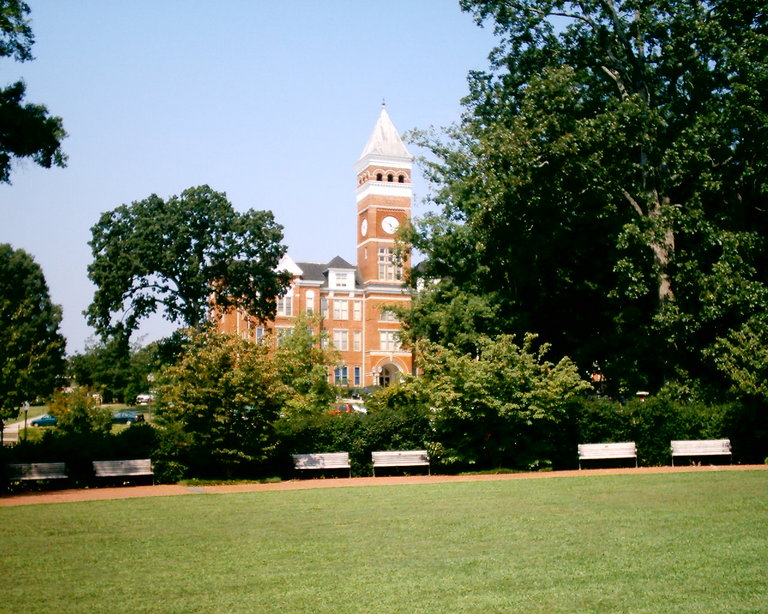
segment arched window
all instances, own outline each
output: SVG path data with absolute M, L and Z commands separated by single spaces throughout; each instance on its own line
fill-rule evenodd
M 394 181 L 394 176 L 391 174 L 389 174 L 387 179 L 389 183 Z
M 376 177 L 376 181 L 383 181 L 383 177 L 382 173 L 377 173 Z
M 405 179 L 403 175 L 399 175 L 398 178 L 398 182 L 403 184 Z

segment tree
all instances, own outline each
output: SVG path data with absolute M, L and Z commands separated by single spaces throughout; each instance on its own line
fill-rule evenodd
M 574 356 L 583 369 L 598 359 L 613 383 L 632 389 L 677 378 L 717 381 L 718 372 L 707 350 L 764 307 L 768 290 L 768 266 L 763 256 L 767 233 L 768 160 L 763 153 L 768 127 L 768 36 L 765 2 L 617 1 L 463 0 L 461 4 L 480 23 L 491 23 L 501 42 L 491 55 L 491 71 L 472 73 L 463 124 L 441 135 L 420 132 L 414 138 L 434 154 L 426 168 L 437 189 L 433 199 L 441 210 L 418 225 L 409 239 L 428 256 L 422 276 L 451 282 L 446 287 L 489 298 L 503 330 L 514 333 L 536 332 L 560 354 Z M 452 299 L 437 287 L 429 300 L 446 306 Z
M 274 353 L 274 360 L 282 382 L 290 390 L 284 410 L 285 415 L 301 415 L 326 413 L 336 397 L 337 389 L 329 383 L 328 370 L 338 362 L 339 356 L 337 352 L 325 347 L 328 336 L 327 332 L 321 330 L 322 317 L 318 315 L 310 316 L 301 313 L 295 320 L 291 333 L 282 337 Z
M 22 81 L 18 81 L 0 90 L 0 182 L 10 183 L 12 161 L 16 158 L 29 158 L 42 167 L 49 168 L 54 165 L 61 167 L 66 166 L 66 157 L 61 148 L 61 142 L 66 136 L 61 118 L 50 115 L 45 106 L 24 102 L 26 87 Z M 29 10 L 27 3 L 17 0 L 3 0 L 0 4 L 0 57 L 11 57 L 20 62 L 32 60 L 31 49 L 34 39 L 27 17 Z
M 545 344 L 537 348 L 535 336 L 529 334 L 520 346 L 511 335 L 478 338 L 478 354 L 473 356 L 455 348 L 424 341 L 418 343 L 419 366 L 424 375 L 411 382 L 423 392 L 415 396 L 429 399 L 434 434 L 442 449 L 443 462 L 480 467 L 514 466 L 527 468 L 537 461 L 551 461 L 557 446 L 548 446 L 561 423 L 566 420 L 569 402 L 580 393 L 590 389 L 590 385 L 580 378 L 574 364 L 567 357 L 554 364 L 544 359 L 550 347 Z
M 272 212 L 249 210 L 241 214 L 235 211 L 224 193 L 214 191 L 206 185 L 188 189 L 166 201 L 155 195 L 103 214 L 92 230 L 93 261 L 89 268 L 89 276 L 97 288 L 92 302 L 87 311 L 88 321 L 104 336 L 115 335 L 130 336 L 141 320 L 161 309 L 171 321 L 198 328 L 206 322 L 213 304 L 218 309 L 241 307 L 258 320 L 274 315 L 275 299 L 287 286 L 290 274 L 277 271 L 278 263 L 285 251 L 282 241 L 282 227 L 275 223 Z
M 150 379 L 165 366 L 175 363 L 185 344 L 188 340 L 180 330 L 170 336 L 141 347 L 137 344 L 132 344 L 126 348 L 125 339 L 120 337 L 111 337 L 105 340 L 91 342 L 87 344 L 84 352 L 75 354 L 68 359 L 68 373 L 78 385 L 92 388 L 102 395 L 105 402 L 119 402 L 132 403 L 138 394 L 146 392 L 150 385 Z
M 22 250 L 14 250 L 9 244 L 0 244 L 0 428 L 3 421 L 16 416 L 22 403 L 50 394 L 64 369 L 65 340 L 59 332 L 61 317 L 61 308 L 51 302 L 47 285 L 42 270 L 29 254 Z
M 60 391 L 54 394 L 50 404 L 50 412 L 60 420 L 57 424 L 59 431 L 63 434 L 72 435 L 106 434 L 110 433 L 112 412 L 109 408 L 101 406 L 99 402 L 95 399 L 93 390 L 86 387 L 76 387 L 73 391 Z
M 273 443 L 272 429 L 286 398 L 288 391 L 282 383 L 275 363 L 269 355 L 270 349 L 266 344 L 258 344 L 237 336 L 219 334 L 211 330 L 193 333 L 191 340 L 179 362 L 163 370 L 156 381 L 159 393 L 156 416 L 168 433 L 175 433 L 177 437 L 173 452 L 196 475 L 248 475 L 265 459 Z

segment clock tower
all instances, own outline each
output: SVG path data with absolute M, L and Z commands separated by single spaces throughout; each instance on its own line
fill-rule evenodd
M 411 174 L 413 157 L 405 147 L 383 104 L 381 113 L 368 141 L 355 167 L 357 174 L 357 263 L 364 286 L 402 286 L 403 268 L 408 266 L 409 262 L 399 262 L 395 257 L 395 236 L 398 229 L 410 216 L 412 193 Z

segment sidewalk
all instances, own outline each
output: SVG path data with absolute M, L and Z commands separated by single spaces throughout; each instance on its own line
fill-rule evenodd
M 182 495 L 196 495 L 272 491 L 299 490 L 303 489 L 395 485 L 433 484 L 461 482 L 588 477 L 611 475 L 636 475 L 695 472 L 768 470 L 768 465 L 720 465 L 715 466 L 651 467 L 612 469 L 598 469 L 483 475 L 452 475 L 373 477 L 323 479 L 313 478 L 264 484 L 254 483 L 214 486 L 184 486 L 176 484 L 79 489 L 0 495 L 0 507 L 36 504 Z

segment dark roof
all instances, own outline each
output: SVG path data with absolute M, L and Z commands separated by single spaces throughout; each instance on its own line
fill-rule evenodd
M 357 268 L 350 264 L 339 256 L 335 256 L 327 265 L 327 268 L 344 269 L 351 269 L 353 270 Z
M 362 287 L 362 280 L 356 266 L 352 265 L 339 256 L 337 256 L 327 263 L 303 262 L 296 262 L 296 264 L 303 272 L 301 280 L 321 282 L 323 286 L 328 286 L 328 278 L 327 271 L 332 268 L 335 269 L 348 269 L 354 271 L 355 275 L 355 287 Z

